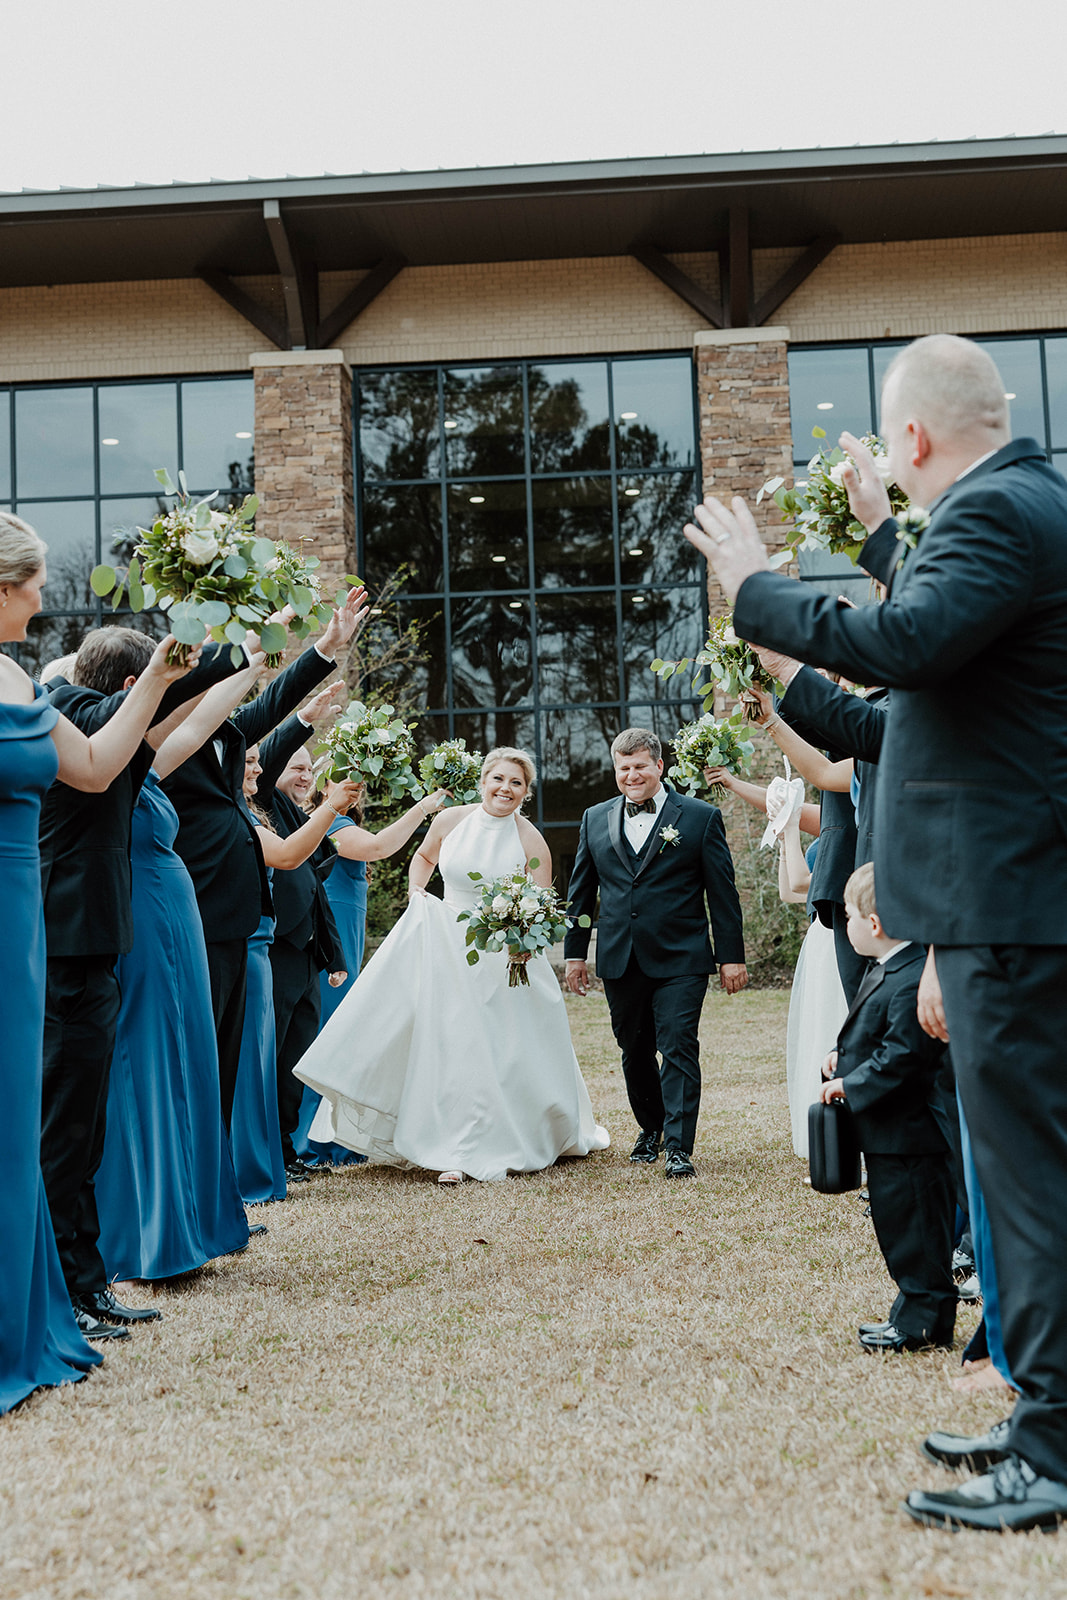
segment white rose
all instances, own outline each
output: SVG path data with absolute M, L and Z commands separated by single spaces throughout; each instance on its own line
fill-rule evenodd
M 884 482 L 888 483 L 893 481 L 891 468 L 887 456 L 874 456 L 875 469 Z
M 519 910 L 522 915 L 529 917 L 533 916 L 540 908 L 540 903 L 537 899 L 530 897 L 524 897 L 519 904 Z
M 510 906 L 510 902 L 507 896 L 498 894 L 492 901 L 492 910 L 499 915 L 506 914 Z
M 828 477 L 836 486 L 841 487 L 843 479 L 843 470 L 852 463 L 847 460 L 838 463 L 829 470 Z
M 181 540 L 182 549 L 194 565 L 206 565 L 218 554 L 219 546 L 214 534 L 204 530 L 190 530 Z

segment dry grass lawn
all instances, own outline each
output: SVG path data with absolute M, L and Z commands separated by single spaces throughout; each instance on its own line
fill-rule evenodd
M 951 1481 L 917 1456 L 917 1441 L 933 1425 L 977 1432 L 1003 1412 L 997 1400 L 961 1397 L 948 1386 L 956 1358 L 940 1354 L 872 1359 L 857 1346 L 855 1324 L 886 1314 L 891 1292 L 858 1199 L 813 1196 L 789 1145 L 782 1062 L 787 996 L 766 992 L 710 1000 L 705 1013 L 705 1094 L 694 1183 L 674 1184 L 627 1161 L 633 1131 L 601 996 L 568 1005 L 595 1107 L 617 1142 L 610 1152 L 539 1175 L 448 1192 L 421 1176 L 365 1168 L 333 1173 L 262 1212 L 271 1232 L 242 1255 L 143 1295 L 164 1308 L 165 1320 L 114 1351 L 86 1384 L 37 1396 L 0 1424 L 0 1596 L 56 1600 L 265 1600 L 353 1596 L 695 1600 L 699 1597 L 1067 1596 L 1067 1537 L 946 1535 L 915 1528 L 898 1507 L 908 1488 Z

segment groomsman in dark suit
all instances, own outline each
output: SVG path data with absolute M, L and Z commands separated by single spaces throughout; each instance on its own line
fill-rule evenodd
M 651 730 L 636 728 L 623 731 L 611 746 L 619 797 L 588 809 L 582 819 L 578 850 L 569 886 L 571 916 L 594 916 L 599 898 L 596 967 L 604 986 L 632 1109 L 640 1130 L 630 1160 L 652 1164 L 665 1144 L 665 1176 L 690 1178 L 701 1092 L 698 1026 L 710 975 L 719 968 L 721 988 L 732 994 L 746 985 L 741 911 L 721 814 L 717 808 L 663 786 L 661 742 Z M 590 929 L 573 925 L 565 940 L 566 982 L 573 993 L 587 993 Z M 709 938 L 709 909 L 715 944 Z
M 180 766 L 162 785 L 178 813 L 180 825 L 175 845 L 192 878 L 205 935 L 218 1046 L 222 1111 L 227 1130 L 231 1119 L 245 1009 L 247 944 L 262 915 L 273 915 L 271 895 L 257 833 L 243 796 L 245 748 L 263 741 L 334 669 L 336 652 L 351 640 L 367 616 L 363 588 L 351 590 L 343 607 L 337 609 L 321 638 L 275 678 L 255 700 L 235 711 L 213 739 Z
M 40 827 L 42 882 L 48 950 L 43 1067 L 41 1166 L 63 1272 L 79 1326 L 85 1336 L 98 1340 L 128 1337 L 123 1324 L 157 1318 L 159 1312 L 125 1307 L 112 1295 L 99 1251 L 94 1181 L 103 1154 L 108 1086 L 120 1001 L 115 962 L 133 946 L 130 854 L 132 813 L 154 752 L 147 740 L 106 791 L 92 795 L 55 782 L 44 798 Z M 131 628 L 108 627 L 90 632 L 78 651 L 69 679 L 57 674 L 47 685 L 54 706 L 89 736 L 112 719 L 158 649 L 155 640 Z M 214 651 L 166 690 L 156 710 L 149 738 L 158 743 L 170 713 L 234 671 L 228 646 Z
M 1003 383 L 990 357 L 970 341 L 939 335 L 917 341 L 891 363 L 882 388 L 882 423 L 893 477 L 931 519 L 911 549 L 901 540 L 898 571 L 886 604 L 855 610 L 771 572 L 757 528 L 743 501 L 699 506 L 686 535 L 706 554 L 734 607 L 735 626 L 742 637 L 893 690 L 880 762 L 874 862 L 886 932 L 937 947 L 919 993 L 920 1019 L 950 1040 L 959 1089 L 989 1215 L 1001 1297 L 1004 1349 L 1021 1395 L 1002 1443 L 980 1455 L 992 1469 L 951 1492 L 912 1492 L 906 1507 L 916 1519 L 933 1525 L 999 1529 L 1050 1525 L 1067 1516 L 1067 1084 L 1062 1062 L 1067 1020 L 1067 488 L 1033 439 L 1012 440 Z M 875 485 L 859 483 L 870 504 L 861 519 L 885 544 L 896 531 Z
M 317 1036 L 321 1013 L 320 970 L 343 982 L 349 965 L 323 885 L 337 858 L 332 844 L 326 838 L 307 861 L 292 871 L 276 871 L 273 890 L 276 924 L 270 951 L 275 1013 L 277 1081 L 280 1130 L 287 1181 L 305 1181 L 313 1169 L 298 1159 L 291 1138 L 298 1124 L 303 1084 L 293 1076 L 293 1069 Z M 314 786 L 313 767 L 304 745 L 309 733 L 308 725 L 295 716 L 282 725 L 260 748 L 261 775 L 255 792 L 258 805 L 269 814 L 280 836 L 289 838 L 309 820 L 302 806 Z

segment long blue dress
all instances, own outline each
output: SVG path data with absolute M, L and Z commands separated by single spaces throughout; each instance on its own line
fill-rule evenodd
M 60 1265 L 40 1171 L 42 1052 L 45 975 L 45 944 L 38 837 L 41 798 L 56 776 L 59 761 L 50 735 L 59 717 L 37 685 L 32 705 L 0 704 L 0 893 L 4 912 L 0 920 L 0 992 L 5 998 L 3 1026 L 0 1032 L 0 1090 L 3 1112 L 0 1124 L 0 1286 L 5 1311 L 0 1319 L 0 1413 L 5 1413 L 39 1387 L 77 1381 L 103 1358 L 84 1341 L 75 1323 Z
M 231 1126 L 231 1142 L 238 1183 L 244 1202 L 252 1204 L 285 1199 L 287 1190 L 279 1122 L 276 1074 L 276 1045 L 272 973 L 269 952 L 275 926 L 273 918 L 263 917 L 248 946 L 246 1006 Z
M 104 1153 L 96 1181 L 101 1253 L 110 1279 L 164 1279 L 197 1269 L 212 1259 L 244 1248 L 250 1237 L 221 1116 L 218 1064 L 206 951 L 194 890 L 184 863 L 172 848 L 180 822 L 154 773 L 148 773 L 132 818 L 132 897 L 135 935 L 133 949 L 117 963 L 122 1000 L 110 1080 Z
M 339 856 L 325 883 L 326 893 L 330 902 L 348 964 L 348 976 L 344 984 L 335 988 L 329 985 L 327 973 L 320 974 L 321 1006 L 320 1032 L 357 979 L 362 964 L 365 942 L 367 903 L 367 882 L 366 863 Z M 322 1096 L 306 1085 L 303 1092 L 297 1129 L 293 1137 L 297 1156 L 311 1164 L 320 1165 L 361 1164 L 366 1158 L 336 1143 L 323 1143 L 309 1139 L 309 1130 Z M 331 836 L 345 828 L 355 826 L 353 819 L 341 816 L 331 826 L 328 832 Z

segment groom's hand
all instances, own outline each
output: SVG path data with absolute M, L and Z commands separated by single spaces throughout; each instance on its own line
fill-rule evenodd
M 588 993 L 590 985 L 588 967 L 585 960 L 567 959 L 565 970 L 565 981 L 569 990 L 576 995 L 583 997 Z
M 720 986 L 726 993 L 731 994 L 737 993 L 747 985 L 748 981 L 747 967 L 742 963 L 723 963 L 720 968 Z

